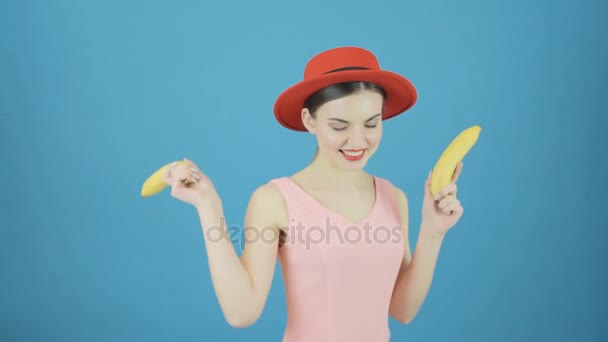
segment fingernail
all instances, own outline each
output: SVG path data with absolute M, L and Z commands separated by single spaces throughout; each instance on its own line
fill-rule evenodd
M 190 169 L 194 172 L 198 172 L 199 171 L 195 168 L 191 167 Z

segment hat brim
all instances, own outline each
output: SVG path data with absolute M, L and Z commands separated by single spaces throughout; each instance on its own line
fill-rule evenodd
M 383 70 L 352 70 L 350 71 L 343 71 L 324 75 L 311 80 L 302 81 L 288 88 L 277 97 L 274 106 L 274 111 L 275 117 L 280 124 L 289 129 L 297 131 L 307 131 L 301 120 L 301 112 L 305 100 L 316 91 L 330 85 L 343 82 L 354 81 L 361 81 L 373 83 L 383 88 L 387 94 L 383 115 L 383 120 L 387 120 L 400 114 L 411 108 L 415 103 L 417 99 L 417 92 L 413 84 L 406 78 L 394 72 Z

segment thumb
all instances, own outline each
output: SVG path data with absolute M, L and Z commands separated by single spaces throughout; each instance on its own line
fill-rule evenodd
M 197 167 L 195 163 L 191 160 L 187 158 L 183 158 L 183 161 L 188 165 L 191 167 Z
M 173 162 L 165 167 L 165 169 L 162 175 L 162 180 L 169 185 L 171 185 L 171 181 L 170 174 L 172 169 L 177 163 L 178 162 Z
M 424 197 L 426 202 L 427 201 L 434 201 L 434 196 L 432 195 L 431 188 L 432 169 L 431 169 L 425 182 Z

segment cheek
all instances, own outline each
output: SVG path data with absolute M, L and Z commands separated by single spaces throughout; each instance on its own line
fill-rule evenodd
M 344 139 L 340 139 L 339 136 L 328 136 L 324 141 L 324 146 L 331 149 L 336 149 L 336 150 L 340 148 L 344 145 Z
M 382 137 L 382 129 L 376 129 L 374 130 L 369 132 L 367 136 L 367 138 L 368 142 L 372 145 L 377 145 L 380 141 Z
M 332 132 L 323 131 L 317 133 L 318 144 L 328 149 L 339 149 L 344 143 L 344 138 L 339 134 Z

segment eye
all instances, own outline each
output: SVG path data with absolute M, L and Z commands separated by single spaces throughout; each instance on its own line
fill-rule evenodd
M 338 126 L 340 127 L 335 126 L 331 126 L 332 129 L 336 131 L 341 131 L 346 129 L 346 126 Z
M 369 125 L 364 125 L 368 128 L 373 128 L 377 126 L 377 124 L 372 124 L 374 125 L 367 124 Z

